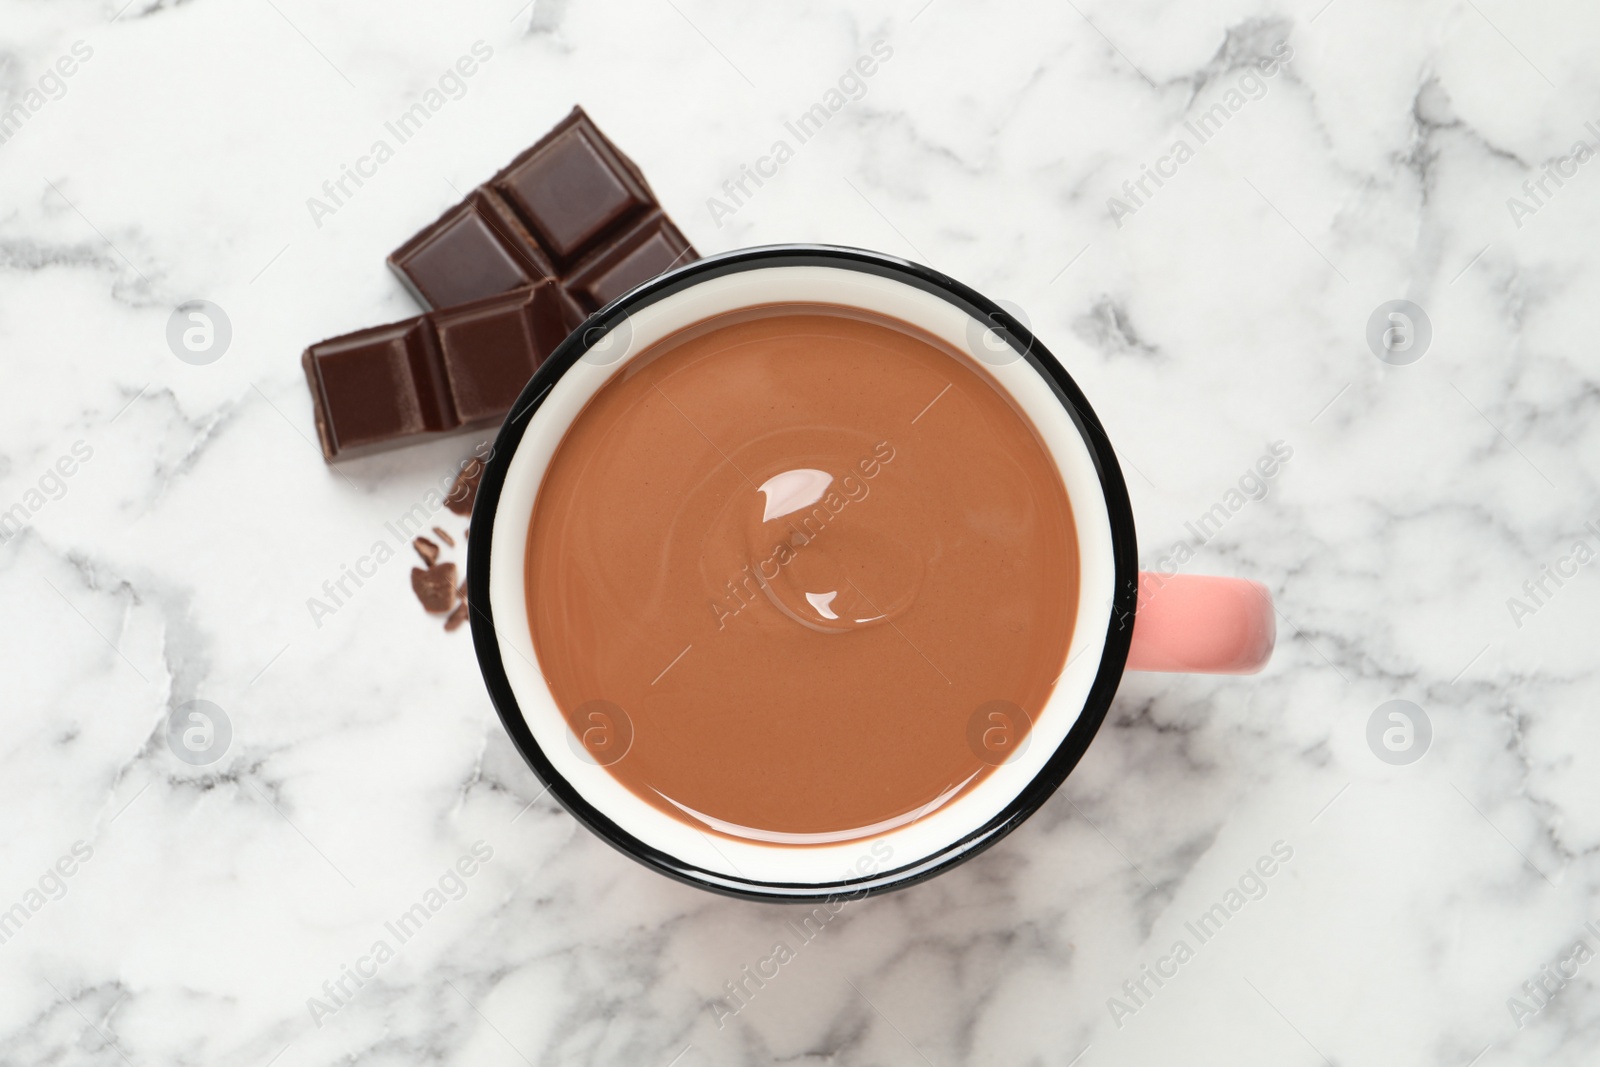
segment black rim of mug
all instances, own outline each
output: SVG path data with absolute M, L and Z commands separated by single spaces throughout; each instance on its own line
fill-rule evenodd
M 764 902 L 815 903 L 868 896 L 914 885 L 967 861 L 997 843 L 1041 807 L 1079 762 L 1103 721 L 1122 677 L 1132 633 L 1137 597 L 1137 555 L 1134 522 L 1123 476 L 1110 441 L 1083 393 L 1053 355 L 1013 315 L 969 287 L 931 268 L 876 252 L 847 247 L 797 244 L 748 248 L 701 259 L 650 280 L 597 311 L 558 346 L 529 381 L 500 430 L 485 465 L 471 519 L 466 580 L 475 650 L 489 695 L 513 743 L 552 796 L 580 823 L 624 854 L 669 877 L 720 894 Z M 495 513 L 512 456 L 551 387 L 609 328 L 633 312 L 700 282 L 744 270 L 788 266 L 819 266 L 856 270 L 896 280 L 948 300 L 979 321 L 995 322 L 1052 389 L 1081 434 L 1095 466 L 1109 516 L 1114 568 L 1114 594 L 1099 668 L 1079 716 L 1048 761 L 1000 812 L 978 829 L 907 865 L 827 883 L 787 883 L 737 877 L 706 870 L 636 839 L 595 807 L 555 768 L 531 733 L 506 674 L 495 630 L 489 591 Z

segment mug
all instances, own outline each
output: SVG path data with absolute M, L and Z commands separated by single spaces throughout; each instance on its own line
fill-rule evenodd
M 699 887 L 748 899 L 813 903 L 852 899 L 918 883 L 975 856 L 1014 829 L 1046 801 L 1084 755 L 1126 670 L 1251 674 L 1266 665 L 1275 637 L 1274 611 L 1266 588 L 1243 579 L 1137 572 L 1134 520 L 1115 452 L 1088 402 L 1061 364 L 1011 313 L 963 284 L 921 265 L 850 247 L 791 245 L 745 249 L 696 261 L 645 283 L 595 313 L 554 351 L 533 376 L 499 432 L 479 487 L 470 528 L 467 581 L 474 645 L 489 694 L 512 741 L 551 794 L 578 820 L 617 849 L 661 873 Z M 851 841 L 823 844 L 715 838 L 632 795 L 574 734 L 541 676 L 527 615 L 526 541 L 542 478 L 567 430 L 596 392 L 635 357 L 661 339 L 716 315 L 775 304 L 836 304 L 907 322 L 970 354 L 1030 419 L 1061 474 L 1078 530 L 1080 583 L 1066 667 L 1024 738 L 988 776 L 948 803 Z

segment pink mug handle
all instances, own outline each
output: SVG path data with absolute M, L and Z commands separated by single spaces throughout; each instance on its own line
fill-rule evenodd
M 1222 674 L 1247 674 L 1259 672 L 1268 663 L 1275 641 L 1275 612 L 1268 589 L 1259 583 L 1242 579 L 1140 571 L 1137 609 L 1126 670 L 1141 671 Z

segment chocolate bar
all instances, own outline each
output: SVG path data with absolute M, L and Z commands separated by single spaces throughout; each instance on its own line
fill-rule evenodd
M 408 443 L 423 435 L 493 424 L 502 420 L 538 365 L 585 317 L 560 284 L 543 280 L 510 292 L 326 340 L 305 350 L 302 360 L 313 398 L 316 426 L 324 456 L 329 462 Z
M 591 313 L 645 280 L 699 256 L 660 207 L 638 167 L 606 138 L 581 108 L 575 108 L 561 123 L 487 182 L 387 257 L 391 267 L 424 308 L 438 308 L 490 296 L 543 279 L 557 279 L 586 313 Z

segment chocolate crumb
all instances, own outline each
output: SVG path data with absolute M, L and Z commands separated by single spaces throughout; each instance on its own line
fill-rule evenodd
M 447 632 L 455 630 L 468 620 L 468 605 L 463 601 L 456 608 L 445 622 L 444 627 Z
M 456 542 L 445 530 L 438 526 L 434 526 L 432 531 L 448 546 L 455 547 Z
M 462 468 L 445 500 L 446 506 L 457 515 L 467 516 L 471 514 L 479 483 L 483 475 L 485 468 L 481 460 L 473 458 Z
M 425 537 L 417 536 L 413 542 L 413 546 L 429 568 L 437 562 L 440 551 L 440 546 Z
M 449 612 L 456 603 L 456 565 L 448 562 L 425 568 L 413 568 L 411 574 L 413 589 L 426 611 L 435 614 Z

